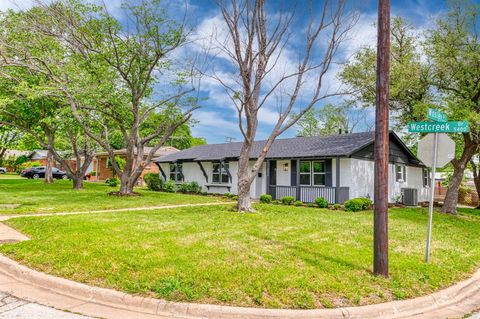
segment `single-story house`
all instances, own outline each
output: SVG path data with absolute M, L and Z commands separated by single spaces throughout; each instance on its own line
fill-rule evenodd
M 109 156 L 107 152 L 97 152 L 94 158 L 87 173 L 94 171 L 96 172 L 96 176 L 95 176 L 90 180 L 97 181 L 104 181 L 109 178 L 113 176 L 113 171 L 110 163 Z M 155 158 L 174 153 L 179 151 L 174 147 L 166 146 L 158 149 L 154 155 Z M 143 185 L 143 175 L 150 173 L 159 173 L 159 167 L 153 163 L 152 164 L 147 165 L 142 173 L 141 177 L 139 179 L 139 185 Z M 117 156 L 121 158 L 125 158 L 126 153 L 126 149 L 120 149 L 113 152 Z M 146 158 L 151 149 L 150 147 L 144 147 L 144 157 Z
M 259 198 L 261 194 L 271 194 L 275 200 L 285 196 L 292 196 L 304 202 L 312 202 L 318 197 L 322 196 L 330 203 L 342 203 L 351 198 L 362 197 L 373 198 L 374 178 L 374 132 L 369 132 L 355 133 L 326 136 L 277 139 L 273 144 L 251 187 L 251 198 Z M 166 155 L 155 159 L 161 174 L 165 180 L 170 179 L 178 183 L 196 181 L 209 193 L 237 193 L 237 176 L 238 158 L 242 147 L 241 143 L 232 143 L 203 145 Z M 428 190 L 430 186 L 429 172 L 422 163 L 410 150 L 394 132 L 390 132 L 389 198 L 391 202 L 403 201 L 408 204 L 415 204 L 420 201 L 428 201 Z M 253 147 L 251 165 L 258 155 L 265 141 L 255 141 Z

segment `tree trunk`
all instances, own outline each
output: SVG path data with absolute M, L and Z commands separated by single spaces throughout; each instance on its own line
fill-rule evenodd
M 464 134 L 464 143 L 465 141 L 464 149 L 462 155 L 460 159 L 455 159 L 451 162 L 454 168 L 454 172 L 452 177 L 449 183 L 442 210 L 443 213 L 453 214 L 457 214 L 456 207 L 457 209 L 458 197 L 459 189 L 461 185 L 466 167 L 468 163 L 476 152 L 478 145 L 477 143 L 473 142 L 468 134 Z
M 79 175 L 78 174 L 74 174 L 72 177 L 73 185 L 73 189 L 78 190 L 82 190 L 83 188 L 83 174 Z
M 252 205 L 250 196 L 250 192 L 251 182 L 249 174 L 249 157 L 251 149 L 251 143 L 245 140 L 242 148 L 238 163 L 238 174 L 237 172 L 238 180 L 238 203 L 237 201 L 238 208 L 238 212 L 254 212 Z
M 52 172 L 53 164 L 52 166 L 53 159 L 53 155 L 51 151 L 49 149 L 47 152 L 46 165 L 44 181 L 45 184 L 49 184 L 53 183 L 53 177 Z
M 121 181 L 120 185 L 120 189 L 119 191 L 120 195 L 129 195 L 133 194 L 133 192 L 134 186 L 136 181 L 133 181 L 124 173 L 121 178 L 120 181 Z
M 477 205 L 477 209 L 480 209 L 480 173 L 479 168 L 476 163 L 472 160 L 471 163 L 473 174 L 474 179 L 474 183 L 477 193 L 478 201 Z

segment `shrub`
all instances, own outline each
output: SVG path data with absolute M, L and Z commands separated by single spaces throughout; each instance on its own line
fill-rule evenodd
M 172 180 L 168 180 L 168 181 L 164 183 L 164 186 L 163 191 L 166 192 L 172 193 L 176 191 L 176 185 L 174 181 Z
M 191 193 L 198 194 L 202 193 L 202 187 L 195 181 L 191 181 L 189 185 L 189 190 Z
M 119 182 L 120 182 L 118 178 L 114 177 L 110 177 L 112 178 L 105 179 L 107 180 L 105 181 L 109 186 L 114 187 L 118 186 Z
M 238 195 L 233 195 L 229 198 L 235 201 L 239 200 L 238 199 Z
M 203 191 L 199 194 L 206 196 L 208 195 L 208 192 L 204 191 Z
M 344 206 L 347 211 L 351 211 L 356 212 L 356 211 L 365 210 L 369 209 L 369 208 L 372 203 L 371 199 L 365 198 L 355 198 L 345 202 Z
M 331 209 L 334 210 L 340 210 L 342 207 L 343 206 L 339 204 L 335 204 L 331 206 Z
M 277 200 L 273 200 L 272 203 L 272 204 L 277 205 L 281 204 L 281 201 Z
M 25 162 L 17 166 L 17 168 L 16 172 L 19 173 L 23 170 L 28 168 L 37 167 L 41 166 L 41 163 L 36 161 L 27 161 L 29 162 Z
M 362 208 L 363 210 L 367 210 L 370 209 L 370 208 L 372 204 L 372 200 L 368 198 L 359 198 L 362 202 Z
M 282 203 L 282 204 L 287 205 L 292 205 L 294 203 L 295 199 L 293 196 L 284 196 L 280 199 Z
M 294 206 L 303 206 L 303 202 L 301 201 L 297 201 L 299 200 L 295 201 L 294 204 L 293 202 Z
M 177 186 L 177 191 L 183 193 L 189 193 L 189 188 L 190 190 L 189 183 L 185 182 L 183 182 Z
M 97 172 L 96 171 L 92 171 L 87 174 L 91 176 L 96 176 L 97 174 Z
M 262 194 L 260 197 L 260 202 L 266 204 L 270 204 L 272 201 L 272 196 L 268 194 Z
M 323 208 L 327 208 L 328 206 L 328 202 L 325 198 L 321 197 L 319 197 L 315 199 L 315 203 L 319 206 L 317 207 Z
M 164 182 L 163 181 L 160 177 L 159 174 L 153 173 L 149 173 L 144 175 L 144 180 L 148 188 L 149 189 L 153 191 L 162 191 L 164 186 Z
M 312 203 L 307 203 L 307 207 L 317 207 L 316 204 Z
M 229 192 L 227 192 L 223 194 L 223 197 L 228 198 L 230 198 L 234 195 L 229 193 Z

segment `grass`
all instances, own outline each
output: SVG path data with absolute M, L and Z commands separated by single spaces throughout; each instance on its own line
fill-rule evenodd
M 143 196 L 133 197 L 127 197 L 109 196 L 108 193 L 118 189 L 109 186 L 104 183 L 85 182 L 85 189 L 78 191 L 72 190 L 72 183 L 68 181 L 57 180 L 52 184 L 46 185 L 40 180 L 18 179 L 10 179 L 2 178 L 0 181 L 0 214 L 16 214 L 43 213 L 96 210 L 139 207 L 156 206 L 178 204 L 201 203 L 219 201 L 223 200 L 218 197 L 198 196 L 192 195 L 163 193 L 150 191 L 144 188 L 138 188 L 135 190 Z
M 164 298 L 170 300 L 245 306 L 282 308 L 318 308 L 368 304 L 413 297 L 429 293 L 466 278 L 480 265 L 480 217 L 475 210 L 462 209 L 462 215 L 452 216 L 436 213 L 434 217 L 431 264 L 424 264 L 427 210 L 419 208 L 391 209 L 389 221 L 390 233 L 390 279 L 371 275 L 372 259 L 372 212 L 353 213 L 314 208 L 270 205 L 257 205 L 258 214 L 240 214 L 232 212 L 225 206 L 196 207 L 127 213 L 41 217 L 25 217 L 9 220 L 8 224 L 31 237 L 31 241 L 0 246 L 0 251 L 22 263 L 45 272 L 93 285 L 112 288 L 140 295 Z
M 0 174 L 0 180 L 11 179 L 22 179 L 22 178 L 19 174 L 15 173 L 12 173 L 8 172 L 10 173 Z

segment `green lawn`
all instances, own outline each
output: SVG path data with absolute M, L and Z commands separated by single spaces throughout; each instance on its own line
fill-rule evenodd
M 15 173 L 7 173 L 5 174 L 0 174 L 0 182 L 1 180 L 10 179 L 22 179 L 22 178 L 19 174 Z
M 56 180 L 54 184 L 46 185 L 40 180 L 18 179 L 12 179 L 2 178 L 0 181 L 0 214 L 12 214 L 81 211 L 122 208 L 156 206 L 176 204 L 198 203 L 222 201 L 219 197 L 200 196 L 179 194 L 173 194 L 149 191 L 141 188 L 135 189 L 143 196 L 133 197 L 121 197 L 108 195 L 108 193 L 118 189 L 109 186 L 104 183 L 85 182 L 85 190 L 76 191 L 72 189 L 72 183 L 68 181 Z
M 249 306 L 283 308 L 316 308 L 366 304 L 413 297 L 434 291 L 468 277 L 480 264 L 480 216 L 473 210 L 462 210 L 461 216 L 449 216 L 438 213 L 434 216 L 431 264 L 423 263 L 428 212 L 423 209 L 390 209 L 390 279 L 372 276 L 372 212 L 353 213 L 320 209 L 269 205 L 257 205 L 258 214 L 239 214 L 228 210 L 226 206 L 195 207 L 127 213 L 41 217 L 25 217 L 9 220 L 8 224 L 30 236 L 33 240 L 0 246 L 0 251 L 22 263 L 45 272 L 98 286 L 113 288 L 140 295 L 164 298 L 170 300 Z

